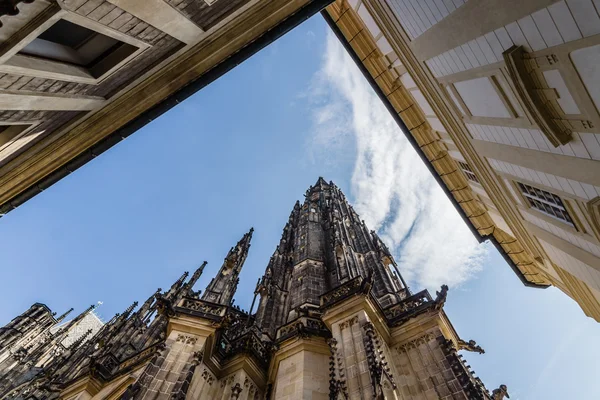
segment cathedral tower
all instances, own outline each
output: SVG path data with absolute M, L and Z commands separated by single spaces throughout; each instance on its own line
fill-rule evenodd
M 123 399 L 240 399 L 333 399 L 501 399 L 508 394 L 504 384 L 490 394 L 461 358 L 460 350 L 484 352 L 475 342 L 461 340 L 443 310 L 448 288 L 444 285 L 433 298 L 427 291 L 411 292 L 403 280 L 391 254 L 375 232 L 370 231 L 350 205 L 338 187 L 321 178 L 306 191 L 304 203 L 296 203 L 284 228 L 282 236 L 257 285 L 254 296 L 261 296 L 256 314 L 232 305 L 241 270 L 250 248 L 252 229 L 229 251 L 221 267 L 202 294 L 192 289 L 207 265 L 202 263 L 189 280 L 186 272 L 164 292 L 159 289 L 135 311 L 137 302 L 107 323 L 99 333 L 85 343 L 78 343 L 57 356 L 50 358 L 32 374 L 20 374 L 0 394 L 0 399 L 21 399 L 34 394 L 37 398 L 78 400 Z

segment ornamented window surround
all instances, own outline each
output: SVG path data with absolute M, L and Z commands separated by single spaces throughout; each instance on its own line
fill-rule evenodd
M 0 47 L 0 73 L 6 73 L 60 80 L 72 82 L 91 84 L 98 84 L 127 63 L 138 56 L 151 45 L 115 30 L 88 18 L 61 8 L 59 5 L 53 5 L 43 12 L 29 24 L 14 35 Z M 16 54 L 25 47 L 51 26 L 62 19 L 138 48 L 134 52 L 123 59 L 110 68 L 99 77 L 95 77 L 85 68 L 66 63 Z
M 570 58 L 570 54 L 576 50 L 600 44 L 600 35 L 595 35 L 526 54 L 530 61 L 530 66 L 536 71 L 536 77 L 542 85 L 539 89 L 548 110 L 563 126 L 570 127 L 572 131 L 584 133 L 600 133 L 600 114 L 593 103 Z M 515 85 L 507 72 L 507 65 L 503 61 L 436 78 L 442 85 L 449 85 L 448 90 L 452 88 L 452 83 L 490 75 L 501 71 L 502 75 L 507 78 L 515 94 Z M 543 73 L 548 70 L 558 70 L 575 102 L 582 114 L 565 114 L 557 101 L 558 95 L 555 89 L 549 89 Z M 465 122 L 486 125 L 497 125 L 528 129 L 539 129 L 532 117 L 508 119 L 473 117 L 463 117 Z M 454 104 L 448 95 L 447 100 Z M 529 115 L 528 107 L 524 114 Z M 524 108 L 522 101 L 520 105 Z
M 519 197 L 522 201 L 524 200 L 520 193 L 520 188 L 514 184 L 514 181 L 518 181 L 520 182 L 554 194 L 558 196 L 562 199 L 566 199 L 570 201 L 577 201 L 585 203 L 589 200 L 556 188 L 547 186 L 542 183 L 536 182 L 523 177 L 517 176 L 501 171 L 495 169 L 491 167 L 495 174 L 496 174 L 502 178 L 506 178 L 508 181 L 512 182 L 514 191 L 521 197 Z M 511 204 L 517 205 L 512 200 Z M 527 202 L 522 203 L 527 205 Z
M 523 203 L 521 204 L 515 204 L 516 208 L 522 213 L 528 213 L 572 234 L 596 246 L 600 245 L 600 238 L 592 232 L 588 232 L 589 227 L 581 221 L 581 216 L 576 212 L 575 207 L 589 208 L 590 218 L 585 218 L 594 225 L 596 223 L 594 214 L 590 206 L 593 201 L 597 201 L 594 206 L 600 207 L 600 198 L 596 198 L 588 202 L 579 200 L 568 194 L 552 188 L 548 188 L 543 185 L 536 183 L 527 183 L 525 179 L 518 178 L 518 181 L 513 178 L 509 181 L 517 194 Z M 529 206 L 527 200 L 520 190 L 516 182 L 520 182 L 551 193 L 560 197 L 566 210 L 573 222 L 573 225 L 556 218 L 550 216 L 534 208 Z M 592 228 L 600 228 L 595 226 Z
M 529 214 L 568 233 L 578 237 L 582 240 L 596 246 L 600 246 L 600 243 L 595 235 L 588 233 L 584 233 L 577 228 L 562 222 L 547 215 L 533 208 L 527 208 L 523 206 L 519 206 L 518 209 L 522 214 Z M 530 221 L 527 222 L 534 225 L 539 229 L 553 235 L 555 234 L 542 228 L 534 224 Z M 585 251 L 585 249 L 571 242 L 567 241 L 573 245 Z M 525 215 L 522 219 L 526 220 Z M 565 240 L 564 238 L 560 238 L 560 240 Z
M 548 190 L 540 188 L 536 186 L 517 181 L 514 181 L 519 191 L 518 192 L 524 201 L 524 203 L 529 210 L 535 210 L 536 212 L 546 216 L 551 219 L 559 221 L 564 224 L 574 227 L 576 230 L 576 222 L 573 216 L 573 211 L 569 208 L 567 200 Z M 539 203 L 543 203 L 559 210 L 562 208 L 562 210 L 569 220 L 563 219 L 559 217 L 551 215 L 532 205 L 532 199 Z M 553 197 L 558 197 L 560 204 L 555 202 L 546 200 L 544 197 L 529 194 L 529 196 L 524 193 L 520 185 L 526 186 L 533 189 L 545 192 Z

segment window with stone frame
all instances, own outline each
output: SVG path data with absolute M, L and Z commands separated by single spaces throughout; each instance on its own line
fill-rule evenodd
M 477 177 L 468 164 L 464 162 L 458 161 L 458 163 L 468 180 L 469 180 L 476 183 L 480 183 Z
M 553 218 L 557 219 L 574 227 L 575 227 L 573 220 L 560 197 L 552 193 L 520 182 L 516 182 L 522 194 L 527 201 L 529 206 Z

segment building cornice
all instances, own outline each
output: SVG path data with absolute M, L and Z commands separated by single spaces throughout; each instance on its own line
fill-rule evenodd
M 528 286 L 544 288 L 549 286 L 549 282 L 536 264 L 532 255 L 523 248 L 519 241 L 497 228 L 485 210 L 478 205 L 466 179 L 461 174 L 457 174 L 458 168 L 456 164 L 450 157 L 438 137 L 433 132 L 423 114 L 399 81 L 393 77 L 382 60 L 383 56 L 368 33 L 360 33 L 366 30 L 356 13 L 348 7 L 347 2 L 338 1 L 328 8 L 323 15 L 393 117 L 403 130 L 408 139 L 476 237 L 481 242 L 489 239 L 496 245 L 524 284 Z M 422 85 L 428 89 L 431 84 L 431 78 L 416 66 L 416 60 L 402 60 L 418 85 Z M 459 131 L 465 129 L 449 115 L 445 102 L 439 100 L 430 102 L 442 116 L 446 126 Z M 480 169 L 485 171 L 487 185 L 491 181 L 496 186 L 491 174 L 475 156 Z M 463 153 L 475 154 L 472 148 L 470 152 L 464 149 L 464 144 L 456 140 L 454 131 L 451 135 Z M 411 55 L 408 47 L 397 53 L 407 58 Z M 521 225 L 518 237 L 527 237 Z M 501 197 L 500 190 L 494 187 L 497 195 Z M 436 96 L 440 96 L 435 90 L 431 90 Z M 510 208 L 506 203 L 501 208 Z M 440 107 L 444 109 L 446 113 L 441 112 Z M 400 39 L 400 46 L 405 43 Z

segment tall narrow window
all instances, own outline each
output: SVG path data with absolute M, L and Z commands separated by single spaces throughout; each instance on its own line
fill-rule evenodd
M 554 194 L 519 182 L 516 182 L 523 195 L 531 207 L 547 215 L 560 220 L 572 226 L 574 226 L 573 220 L 571 218 L 560 197 Z
M 458 161 L 458 163 L 460 167 L 465 174 L 468 179 L 476 183 L 480 183 L 477 177 L 468 164 L 460 161 Z

